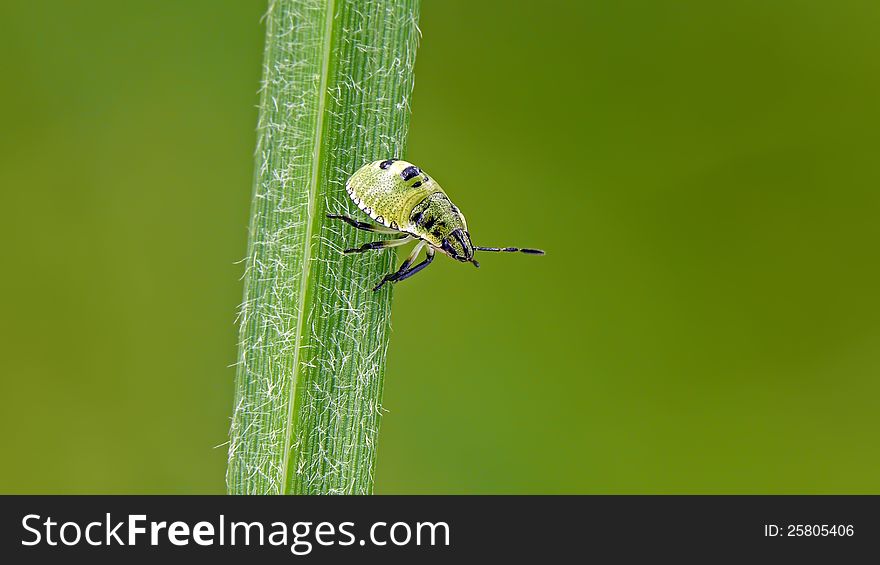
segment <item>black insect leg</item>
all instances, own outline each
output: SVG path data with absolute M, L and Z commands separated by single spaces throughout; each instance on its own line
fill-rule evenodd
M 383 249 L 400 246 L 406 244 L 413 239 L 408 235 L 402 235 L 401 237 L 386 240 L 371 242 L 365 244 L 358 248 L 353 248 L 344 250 L 345 254 L 361 253 L 373 250 Z
M 361 222 L 353 219 L 347 216 L 341 215 L 327 214 L 327 218 L 341 220 L 356 228 L 364 231 L 376 233 L 391 234 L 400 233 L 399 230 L 396 230 L 382 226 L 375 225 L 365 222 Z
M 425 243 L 423 240 L 415 246 L 410 254 L 404 262 L 402 263 L 397 272 L 386 274 L 383 278 L 373 290 L 377 291 L 387 282 L 396 280 L 404 273 L 408 270 L 415 260 Z
M 397 271 L 386 275 L 373 290 L 377 291 L 387 282 L 395 283 L 406 279 L 414 275 L 426 267 L 433 261 L 435 253 L 434 249 L 430 245 L 427 249 L 425 260 L 413 267 L 411 267 L 422 247 L 425 246 L 425 242 L 420 242 L 414 249 L 410 256 L 404 262 Z
M 402 274 L 392 282 L 399 282 L 404 280 L 414 275 L 429 265 L 434 259 L 435 253 L 433 248 L 429 247 L 426 253 L 426 258 L 420 263 L 414 267 Z

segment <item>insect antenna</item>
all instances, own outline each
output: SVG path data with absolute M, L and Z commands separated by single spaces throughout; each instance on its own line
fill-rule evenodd
M 474 249 L 478 251 L 499 252 L 519 252 L 527 254 L 539 255 L 543 255 L 546 253 L 542 250 L 529 248 L 503 247 L 505 248 L 493 247 L 484 247 L 474 246 Z

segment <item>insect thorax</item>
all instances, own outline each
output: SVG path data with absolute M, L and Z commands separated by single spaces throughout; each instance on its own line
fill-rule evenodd
M 467 231 L 467 226 L 463 215 L 444 193 L 439 192 L 430 195 L 419 202 L 412 209 L 409 219 L 411 232 L 437 247 L 441 246 L 444 239 L 448 238 L 453 231 L 460 229 Z

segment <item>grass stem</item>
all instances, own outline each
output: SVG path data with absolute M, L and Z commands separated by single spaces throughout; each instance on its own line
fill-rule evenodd
M 386 355 L 390 331 L 391 288 L 373 294 L 371 287 L 393 268 L 394 254 L 388 251 L 345 257 L 340 251 L 366 243 L 370 235 L 325 218 L 327 213 L 360 214 L 346 196 L 345 179 L 367 161 L 404 155 L 418 36 L 419 0 L 270 0 L 266 20 L 266 43 L 259 113 L 254 190 L 246 265 L 244 301 L 239 314 L 240 340 L 227 475 L 228 492 L 235 494 L 367 494 L 372 492 Z

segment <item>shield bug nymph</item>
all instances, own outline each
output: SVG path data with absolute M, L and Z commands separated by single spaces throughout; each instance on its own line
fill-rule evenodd
M 344 253 L 358 253 L 400 246 L 413 241 L 418 242 L 411 253 L 396 272 L 387 274 L 372 290 L 377 291 L 387 282 L 395 283 L 409 278 L 430 264 L 438 250 L 461 262 L 469 262 L 479 268 L 479 264 L 474 258 L 475 251 L 498 252 L 518 252 L 537 255 L 544 254 L 543 250 L 511 247 L 480 247 L 472 244 L 464 215 L 451 201 L 437 182 L 413 164 L 401 160 L 389 159 L 365 164 L 346 181 L 346 190 L 353 202 L 377 224 L 361 222 L 344 215 L 328 214 L 328 218 L 342 220 L 356 228 L 370 232 L 396 235 L 390 239 L 368 243 L 358 248 L 348 249 Z M 426 258 L 420 263 L 413 265 L 422 248 L 426 248 Z

